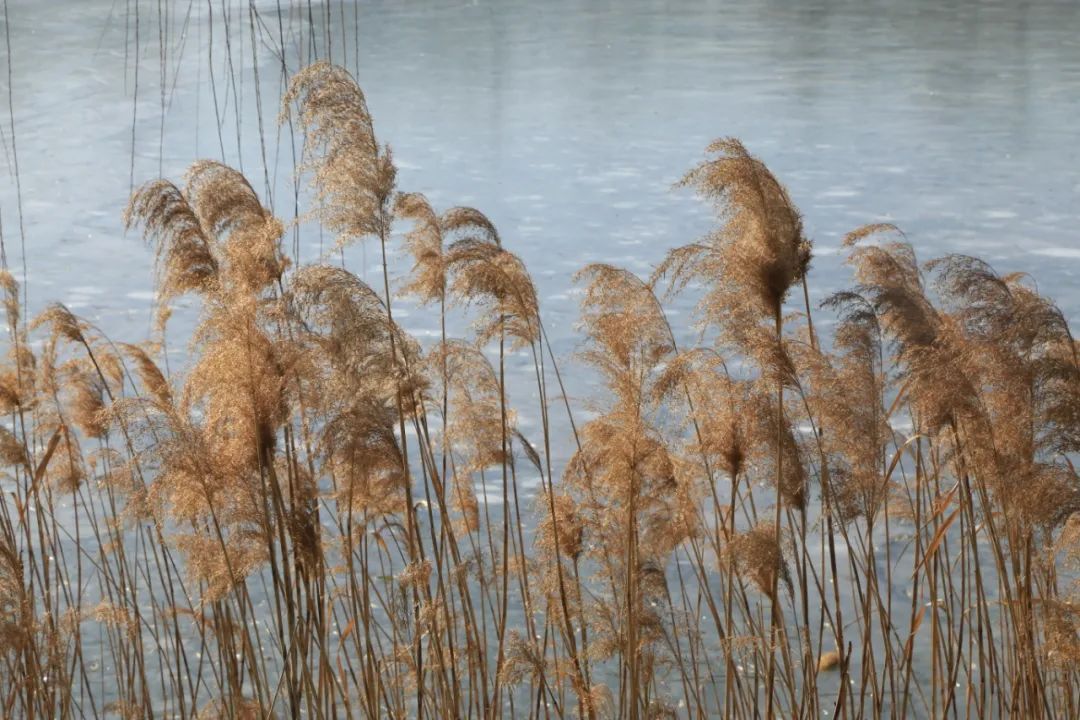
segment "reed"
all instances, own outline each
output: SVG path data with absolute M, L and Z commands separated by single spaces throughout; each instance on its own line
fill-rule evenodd
M 422 194 L 399 192 L 392 151 L 378 142 L 364 95 L 345 69 L 318 62 L 294 76 L 283 98 L 282 119 L 302 133 L 312 220 L 337 238 L 334 252 L 356 243 L 378 244 L 382 279 L 373 289 L 341 262 L 301 263 L 282 246 L 287 231 L 243 174 L 218 162 L 197 161 L 182 181 L 153 180 L 134 191 L 124 223 L 141 231 L 156 259 L 157 341 L 125 345 L 58 304 L 27 323 L 15 277 L 0 271 L 8 340 L 0 375 L 0 483 L 0 717 L 384 718 L 741 718 L 1076 717 L 1080 710 L 1077 568 L 1080 551 L 1080 358 L 1066 318 L 1024 275 L 1002 275 L 977 258 L 952 255 L 922 265 L 899 229 L 882 224 L 856 229 L 844 240 L 852 286 L 810 306 L 812 248 L 791 194 L 737 139 L 718 140 L 682 181 L 716 209 L 716 229 L 671 251 L 649 279 L 603 263 L 579 271 L 581 351 L 573 358 L 554 357 L 529 271 L 486 215 L 470 207 L 434 208 Z M 174 303 L 183 297 L 198 313 L 183 367 L 171 373 L 161 360 Z M 577 405 L 561 385 L 569 364 L 597 379 L 595 395 Z M 438 319 L 438 333 L 423 343 L 402 326 L 402 306 Z M 692 326 L 674 328 L 666 311 L 675 293 L 697 300 Z M 448 334 L 458 315 L 473 320 L 465 338 Z M 396 277 L 396 253 L 410 257 L 412 269 Z

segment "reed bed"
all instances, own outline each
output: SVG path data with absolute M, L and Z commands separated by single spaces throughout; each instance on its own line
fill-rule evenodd
M 853 285 L 812 308 L 808 289 L 814 252 L 792 198 L 764 164 L 735 139 L 717 140 L 680 184 L 716 208 L 715 229 L 671 252 L 648 279 L 603 263 L 579 271 L 581 352 L 568 360 L 552 353 L 529 271 L 486 216 L 472 207 L 435 208 L 420 194 L 399 191 L 391 148 L 379 142 L 363 93 L 345 69 L 318 62 L 293 77 L 281 115 L 303 135 L 312 217 L 337 243 L 322 262 L 298 266 L 281 245 L 287 230 L 240 172 L 213 161 L 196 161 L 182 181 L 152 180 L 134 192 L 124 222 L 141 232 L 157 259 L 158 333 L 141 345 L 118 343 L 59 304 L 26 321 L 13 275 L 0 272 L 9 339 L 0 378 L 2 486 L 0 509 L 0 713 L 3 717 L 238 718 L 738 718 L 1079 717 L 1076 562 L 1080 557 L 1080 482 L 1071 458 L 1080 448 L 1080 360 L 1065 317 L 1024 275 L 1000 274 L 977 258 L 952 255 L 921 265 L 899 229 L 885 224 L 858 228 L 844 239 Z M 163 367 L 165 330 L 179 298 L 194 299 L 199 314 L 184 368 Z M 376 248 L 383 272 L 373 288 L 347 269 L 335 250 L 360 243 Z M 438 319 L 439 336 L 421 344 L 394 319 L 404 295 Z M 676 294 L 695 298 L 693 345 L 682 347 L 664 309 Z M 573 407 L 561 385 L 567 372 L 588 372 L 599 381 L 585 413 Z M 465 312 L 474 320 L 469 337 L 447 336 L 447 313 Z M 510 362 L 532 364 L 527 386 L 508 386 Z M 552 444 L 563 432 L 574 439 L 572 458 L 559 463 Z M 390 256 L 403 251 L 413 260 L 406 277 L 392 277 Z

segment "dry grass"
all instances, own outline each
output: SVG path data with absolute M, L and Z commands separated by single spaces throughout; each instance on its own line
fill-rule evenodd
M 162 370 L 160 345 L 117 344 L 59 304 L 27 324 L 12 275 L 0 272 L 9 347 L 0 374 L 0 463 L 0 717 L 518 717 L 647 718 L 680 717 L 1077 717 L 1080 626 L 1075 566 L 1080 555 L 1080 484 L 1072 460 L 1080 449 L 1080 363 L 1067 320 L 1023 275 L 1000 275 L 975 257 L 947 256 L 924 265 L 893 226 L 859 228 L 846 239 L 854 286 L 812 309 L 807 288 L 812 251 L 793 200 L 764 164 L 735 139 L 717 141 L 684 181 L 717 208 L 717 229 L 670 254 L 649 280 L 605 264 L 582 269 L 581 362 L 603 382 L 584 424 L 551 407 L 563 392 L 530 275 L 484 214 L 469 207 L 435 211 L 422 195 L 397 193 L 391 151 L 378 143 L 363 94 L 344 70 L 319 63 L 295 76 L 282 105 L 304 128 L 315 218 L 344 243 L 378 242 L 383 266 L 382 288 L 371 288 L 345 268 L 320 264 L 295 267 L 282 248 L 283 227 L 240 173 L 214 162 L 197 162 L 182 185 L 153 180 L 134 193 L 126 217 L 156 252 L 160 329 L 177 297 L 195 296 L 199 314 L 183 373 Z M 439 315 L 440 336 L 423 346 L 393 320 L 401 293 Z M 673 292 L 695 295 L 698 344 L 679 348 L 662 299 Z M 536 385 L 514 389 L 530 403 L 513 405 L 506 370 L 510 352 L 531 359 Z M 387 255 L 400 221 L 413 271 L 392 281 Z M 556 427 L 569 427 L 577 444 L 570 462 L 557 464 L 551 448 Z M 472 337 L 447 337 L 448 307 L 474 318 Z M 833 322 L 827 342 L 812 322 L 823 310 Z M 521 474 L 540 478 L 539 491 L 525 495 Z M 528 439 L 517 417 L 537 419 Z

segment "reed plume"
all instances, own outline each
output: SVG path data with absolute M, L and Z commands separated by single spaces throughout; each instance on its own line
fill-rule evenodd
M 286 122 L 292 106 L 296 104 L 299 122 L 305 131 L 305 150 L 308 160 L 302 167 L 310 172 L 315 195 L 316 215 L 324 226 L 336 234 L 339 247 L 366 237 L 386 237 L 390 232 L 391 208 L 396 172 L 389 146 L 380 146 L 376 139 L 372 119 L 363 92 L 345 69 L 326 62 L 316 62 L 294 75 L 282 100 L 281 122 Z
M 677 498 L 694 496 L 676 475 L 676 464 L 664 439 L 649 419 L 657 407 L 655 388 L 663 363 L 674 351 L 667 326 L 659 308 L 640 281 L 609 265 L 590 265 L 576 276 L 586 284 L 582 298 L 582 324 L 589 342 L 581 356 L 600 373 L 612 397 L 611 404 L 580 430 L 581 446 L 568 465 L 563 481 L 581 495 L 581 513 L 594 547 L 590 554 L 604 569 L 618 591 L 586 612 L 598 621 L 591 650 L 593 657 L 618 656 L 627 678 L 619 687 L 631 717 L 643 717 L 647 709 L 641 703 L 656 679 L 652 672 L 664 633 L 658 603 L 667 603 L 666 583 L 656 586 L 654 569 L 665 565 L 670 552 L 686 538 L 683 534 L 690 526 L 672 520 L 680 515 Z
M 402 294 L 416 296 L 421 303 L 442 303 L 446 300 L 447 279 L 446 234 L 454 229 L 448 221 L 453 215 L 454 211 L 438 216 L 425 197 L 418 193 L 402 193 L 395 198 L 394 209 L 397 217 L 414 221 L 414 226 L 405 236 L 404 240 L 406 249 L 412 257 L 414 263 L 408 281 L 401 289 Z
M 483 344 L 501 334 L 511 341 L 510 349 L 530 345 L 540 339 L 539 307 L 534 286 L 521 259 L 503 248 L 498 235 L 490 221 L 478 211 L 470 208 L 455 208 L 447 212 L 443 221 L 446 231 L 456 237 L 447 250 L 445 262 L 450 281 L 449 296 L 457 303 L 477 306 L 480 311 L 476 320 L 476 334 L 479 343 Z
M 699 164 L 680 181 L 679 185 L 693 187 L 703 199 L 714 204 L 721 226 L 697 242 L 672 250 L 657 268 L 655 276 L 668 279 L 675 290 L 697 280 L 708 286 L 699 306 L 701 316 L 711 322 L 721 322 L 730 315 L 735 322 L 748 314 L 771 319 L 778 313 L 789 289 L 805 275 L 811 259 L 811 243 L 804 237 L 801 217 L 784 188 L 761 160 L 755 157 L 735 138 L 714 140 L 705 150 L 714 157 Z

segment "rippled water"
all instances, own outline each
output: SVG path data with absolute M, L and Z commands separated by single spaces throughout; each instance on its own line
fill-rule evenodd
M 426 192 L 437 205 L 474 204 L 493 217 L 509 245 L 526 259 L 543 292 L 544 309 L 565 349 L 574 310 L 568 273 L 589 261 L 603 259 L 646 273 L 668 247 L 685 242 L 707 227 L 708 213 L 694 198 L 669 188 L 715 136 L 738 135 L 787 183 L 818 249 L 815 289 L 822 295 L 847 280 L 833 254 L 843 233 L 869 220 L 899 223 L 923 257 L 947 251 L 977 251 L 1002 268 L 1028 270 L 1070 311 L 1080 307 L 1072 282 L 1080 251 L 1080 5 L 1072 2 L 798 2 L 544 2 L 453 3 L 397 2 L 311 4 L 312 29 L 306 3 L 248 2 L 155 2 L 127 0 L 10 0 L 11 82 L 32 303 L 61 299 L 124 337 L 145 335 L 151 291 L 150 255 L 121 229 L 119 216 L 131 185 L 162 174 L 175 178 L 195 157 L 214 157 L 243 167 L 260 190 L 266 185 L 259 141 L 261 120 L 276 211 L 291 218 L 292 145 L 274 124 L 281 85 L 280 35 L 290 72 L 315 51 L 357 70 L 383 140 L 398 153 L 401 188 Z M 11 170 L 11 131 L 4 127 L 6 159 L 0 198 L 9 253 L 18 258 L 17 212 Z M 311 231 L 303 237 L 305 258 L 316 257 L 321 239 Z M 258 36 L 253 62 L 251 24 Z
M 16 270 L 25 262 L 32 310 L 59 299 L 118 339 L 139 341 L 149 333 L 152 302 L 151 254 L 121 227 L 120 214 L 132 186 L 160 175 L 176 178 L 196 157 L 218 158 L 243 169 L 283 219 L 294 217 L 292 136 L 275 124 L 285 62 L 290 73 L 316 54 L 349 66 L 365 88 L 380 138 L 395 147 L 401 189 L 426 193 L 437 206 L 476 205 L 496 222 L 508 247 L 524 257 L 535 278 L 557 354 L 567 356 L 577 347 L 572 270 L 599 259 L 646 273 L 669 247 L 687 242 L 709 227 L 709 210 L 672 185 L 716 136 L 737 135 L 788 185 L 817 247 L 812 295 L 818 299 L 849 281 L 837 248 L 843 233 L 870 221 L 898 223 L 923 259 L 946 252 L 976 252 L 1003 270 L 1029 270 L 1072 318 L 1080 317 L 1080 122 L 1080 3 L 967 0 L 752 2 L 549 1 L 454 2 L 293 3 L 285 2 L 150 2 L 146 0 L 9 0 L 10 86 L 14 126 L 3 121 L 5 164 L 0 174 L 0 215 L 8 255 Z M 331 242 L 305 223 L 298 237 L 302 259 L 314 260 Z M 434 320 L 413 311 L 402 322 L 420 335 L 435 329 Z M 377 258 L 358 247 L 348 253 L 351 266 L 370 273 Z M 587 380 L 570 371 L 570 394 L 586 395 Z M 13 150 L 17 148 L 22 212 L 18 213 Z M 174 334 L 182 338 L 191 320 L 181 312 Z M 677 301 L 673 310 L 685 330 L 687 305 Z

